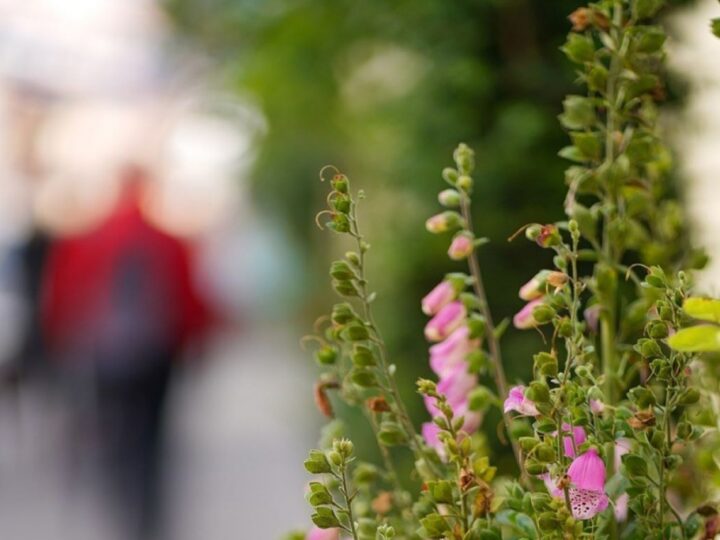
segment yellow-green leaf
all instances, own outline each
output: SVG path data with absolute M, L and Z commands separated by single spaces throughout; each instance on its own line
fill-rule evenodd
M 720 327 L 709 325 L 701 325 L 682 329 L 668 339 L 669 346 L 676 350 L 683 352 L 711 352 L 720 351 Z
M 685 300 L 683 304 L 683 308 L 686 313 L 692 317 L 702 320 L 720 323 L 720 300 L 707 298 L 691 297 Z

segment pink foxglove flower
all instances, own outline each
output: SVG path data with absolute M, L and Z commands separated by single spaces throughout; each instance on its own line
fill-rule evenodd
M 339 540 L 340 536 L 340 529 L 336 528 L 322 529 L 316 526 L 309 530 L 306 536 L 306 540 Z
M 474 240 L 473 236 L 465 232 L 461 232 L 454 237 L 448 250 L 448 256 L 454 260 L 462 260 L 468 257 L 473 252 L 474 246 Z
M 422 300 L 422 310 L 426 315 L 431 316 L 436 314 L 445 306 L 455 299 L 457 295 L 456 290 L 449 281 L 442 281 L 431 290 Z
M 425 328 L 425 337 L 430 341 L 441 341 L 447 337 L 462 324 L 466 316 L 466 307 L 459 301 L 453 301 L 442 308 L 427 324 Z
M 479 340 L 473 340 L 469 339 L 469 329 L 465 324 L 456 329 L 445 340 L 430 347 L 430 365 L 432 369 L 437 375 L 441 377 L 459 363 L 464 362 L 468 354 L 477 348 L 479 344 Z
M 586 432 L 582 426 L 577 426 L 573 427 L 569 424 L 563 423 L 562 428 L 564 437 L 563 438 L 563 445 L 565 456 L 573 459 L 576 455 L 576 449 L 586 441 Z M 557 436 L 557 432 L 554 432 L 553 436 Z M 572 436 L 567 435 L 572 432 Z
M 591 448 L 573 460 L 567 472 L 571 482 L 569 490 L 569 497 L 573 516 L 577 519 L 582 520 L 590 519 L 607 508 L 609 502 L 605 491 L 606 471 L 604 462 L 595 449 Z
M 521 329 L 530 329 L 538 325 L 533 316 L 533 310 L 542 303 L 542 298 L 538 298 L 527 303 L 513 318 L 513 323 L 516 328 Z
M 525 416 L 537 416 L 539 413 L 533 401 L 524 396 L 525 386 L 519 385 L 511 388 L 507 397 L 504 403 L 504 412 L 514 411 Z

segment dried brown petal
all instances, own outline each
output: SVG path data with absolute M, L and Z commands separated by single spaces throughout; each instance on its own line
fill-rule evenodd
M 366 403 L 367 408 L 372 411 L 377 413 L 382 412 L 388 412 L 391 410 L 389 405 L 383 396 L 376 396 L 368 399 Z

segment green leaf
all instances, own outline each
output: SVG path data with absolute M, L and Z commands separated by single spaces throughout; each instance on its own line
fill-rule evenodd
M 304 463 L 305 469 L 312 474 L 316 474 L 327 473 L 331 471 L 330 465 L 324 453 L 319 450 L 311 450 L 308 458 Z
M 592 99 L 582 96 L 570 95 L 563 100 L 564 113 L 559 116 L 559 120 L 564 127 L 575 130 L 583 129 L 592 127 L 596 120 L 595 108 Z
M 338 519 L 331 508 L 325 507 L 317 507 L 315 513 L 311 514 L 311 519 L 315 525 L 323 529 L 338 527 L 340 524 Z
M 570 134 L 573 144 L 578 150 L 584 158 L 592 160 L 597 160 L 600 156 L 602 145 L 600 137 L 598 133 L 578 132 L 574 132 Z
M 431 513 L 420 520 L 422 526 L 431 538 L 442 538 L 447 531 L 451 530 L 446 520 L 440 515 L 436 513 Z
M 667 340 L 669 346 L 677 351 L 686 352 L 716 352 L 720 351 L 720 327 L 709 325 L 702 325 L 681 329 Z
M 587 161 L 581 151 L 575 146 L 567 146 L 558 151 L 558 156 L 571 161 L 579 162 L 583 162 Z
M 373 387 L 377 385 L 377 379 L 373 371 L 369 369 L 365 368 L 357 367 L 352 370 L 350 374 L 350 380 L 356 385 L 364 388 Z
M 443 481 L 431 481 L 427 483 L 428 492 L 433 501 L 437 503 L 452 504 L 454 500 L 452 485 L 449 481 L 441 480 Z
M 567 41 L 561 49 L 568 57 L 572 61 L 578 63 L 590 62 L 594 59 L 595 48 L 592 39 L 584 35 L 575 33 L 571 33 L 568 37 Z
M 718 323 L 720 324 L 720 300 L 707 298 L 691 297 L 685 300 L 683 304 L 684 311 L 690 316 L 697 319 Z

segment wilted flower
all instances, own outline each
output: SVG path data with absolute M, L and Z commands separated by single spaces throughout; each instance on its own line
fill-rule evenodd
M 462 324 L 466 316 L 466 309 L 462 302 L 457 301 L 453 301 L 442 308 L 427 324 L 425 328 L 425 337 L 430 341 L 441 341 L 447 337 Z
M 545 295 L 546 292 L 545 287 L 548 271 L 549 270 L 542 270 L 521 287 L 519 291 L 519 297 L 524 300 L 529 301 L 539 298 Z
M 322 529 L 316 526 L 311 529 L 308 532 L 305 540 L 339 540 L 340 536 L 340 530 L 341 529 L 337 528 Z
M 511 388 L 507 397 L 504 403 L 504 412 L 514 411 L 526 416 L 537 416 L 539 413 L 533 401 L 524 396 L 525 387 L 521 385 Z
M 427 315 L 431 316 L 436 314 L 443 307 L 455 299 L 457 295 L 457 291 L 450 281 L 442 281 L 431 290 L 422 300 L 422 311 Z
M 465 232 L 461 232 L 454 237 L 448 250 L 448 256 L 454 260 L 462 260 L 468 257 L 473 252 L 474 246 L 474 237 L 469 233 Z
M 569 497 L 573 516 L 577 519 L 582 520 L 590 519 L 607 508 L 608 504 L 608 498 L 605 492 L 606 471 L 604 462 L 595 449 L 592 448 L 573 460 L 567 472 L 571 485 L 569 489 Z
M 538 298 L 527 303 L 513 318 L 513 325 L 519 329 L 528 329 L 537 326 L 537 322 L 533 316 L 533 310 L 543 302 L 542 298 Z

